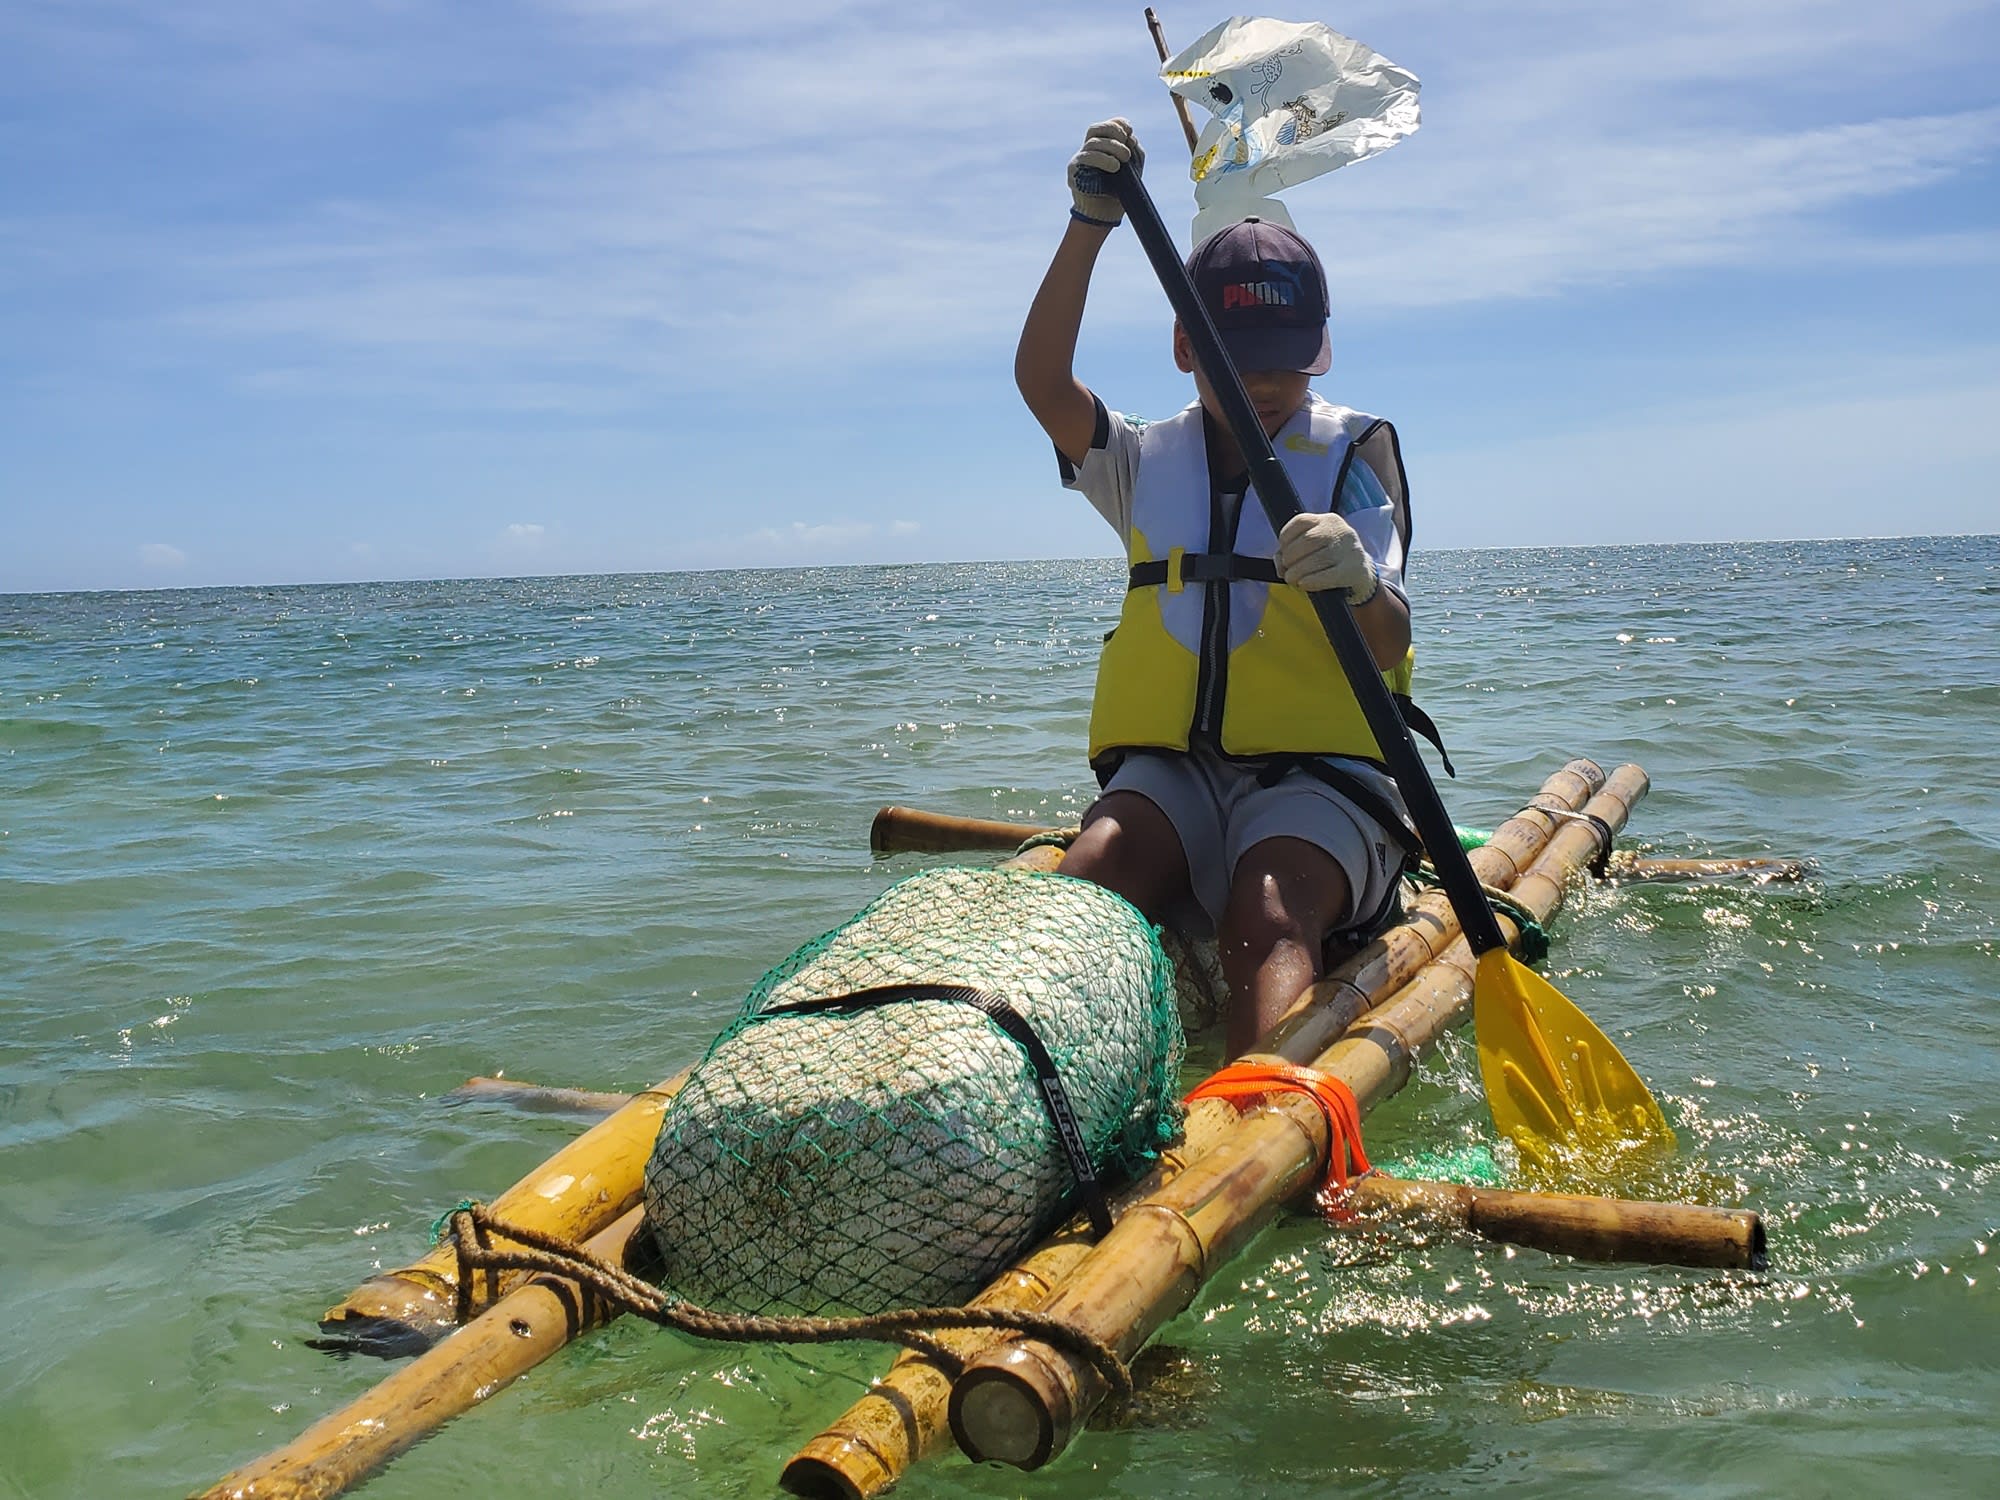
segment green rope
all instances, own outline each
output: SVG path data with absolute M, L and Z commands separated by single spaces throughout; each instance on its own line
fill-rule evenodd
M 456 1214 L 472 1211 L 480 1206 L 478 1200 L 462 1199 L 456 1206 L 441 1213 L 432 1223 L 430 1233 L 433 1244 L 441 1244 L 451 1235 L 452 1221 Z
M 1034 835 L 1020 844 L 1015 852 L 1015 858 L 1037 847 L 1057 847 L 1067 850 L 1079 835 L 1081 830 L 1076 828 L 1058 829 Z
M 1482 883 L 1481 890 L 1491 905 L 1513 918 L 1520 930 L 1519 948 L 1522 960 L 1532 966 L 1546 959 L 1550 950 L 1550 941 L 1546 929 L 1530 909 L 1508 893 Z M 1442 882 L 1431 865 L 1425 862 L 1407 876 L 1414 883 L 1423 888 L 1441 888 Z

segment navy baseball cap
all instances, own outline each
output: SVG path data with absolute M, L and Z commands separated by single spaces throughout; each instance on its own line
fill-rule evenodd
M 1292 230 L 1253 216 L 1216 232 L 1195 248 L 1186 265 L 1198 294 L 1239 370 L 1287 370 L 1320 375 L 1330 367 L 1330 347 L 1327 328 L 1330 306 L 1322 265 L 1314 249 Z

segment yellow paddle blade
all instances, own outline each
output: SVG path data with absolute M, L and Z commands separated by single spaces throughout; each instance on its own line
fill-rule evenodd
M 1480 956 L 1475 980 L 1474 1017 L 1482 1077 L 1495 1125 L 1531 1163 L 1549 1169 L 1584 1158 L 1602 1163 L 1634 1148 L 1673 1149 L 1675 1139 L 1654 1097 L 1617 1048 L 1588 1017 L 1554 987 L 1507 952 L 1496 948 Z

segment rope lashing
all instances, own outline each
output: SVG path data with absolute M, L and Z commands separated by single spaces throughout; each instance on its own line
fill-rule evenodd
M 1129 1401 L 1133 1388 L 1129 1369 L 1111 1346 L 1063 1321 L 1027 1310 L 967 1307 L 916 1308 L 860 1317 L 779 1317 L 721 1313 L 696 1306 L 567 1240 L 498 1218 L 482 1203 L 451 1211 L 448 1238 L 457 1252 L 457 1319 L 463 1324 L 471 1315 L 470 1274 L 475 1271 L 519 1270 L 565 1278 L 614 1307 L 666 1328 L 717 1341 L 815 1343 L 864 1341 L 896 1343 L 926 1356 L 955 1378 L 963 1367 L 963 1359 L 931 1334 L 943 1330 L 981 1329 L 1024 1334 L 1067 1351 L 1091 1366 L 1105 1382 L 1112 1400 Z M 495 1240 L 511 1241 L 516 1248 L 501 1247 Z
M 1588 867 L 1592 876 L 1600 880 L 1608 878 L 1608 865 L 1615 837 L 1614 831 L 1606 821 L 1591 813 L 1558 808 L 1541 807 L 1537 809 L 1556 821 L 1582 822 L 1591 826 L 1597 836 L 1596 851 Z
M 1350 1173 L 1360 1175 L 1373 1170 L 1364 1150 L 1358 1102 L 1346 1082 L 1326 1072 L 1277 1061 L 1264 1062 L 1237 1061 L 1216 1072 L 1186 1096 L 1187 1103 L 1210 1097 L 1223 1100 L 1243 1112 L 1276 1092 L 1303 1093 L 1319 1107 L 1329 1130 L 1329 1147 L 1326 1171 L 1319 1193 L 1320 1204 L 1330 1213 L 1338 1215 L 1349 1186 Z
M 1550 941 L 1546 929 L 1531 909 L 1509 893 L 1482 882 L 1480 888 L 1491 906 L 1512 918 L 1519 930 L 1520 959 L 1531 966 L 1543 962 L 1550 950 Z M 1423 888 L 1436 888 L 1442 885 L 1432 866 L 1427 861 L 1407 875 L 1413 884 Z
M 1081 829 L 1077 827 L 1053 829 L 1033 835 L 1022 842 L 1014 852 L 1014 858 L 1040 847 L 1055 847 L 1066 851 L 1080 834 Z

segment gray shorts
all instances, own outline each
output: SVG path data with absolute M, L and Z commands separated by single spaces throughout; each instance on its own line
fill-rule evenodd
M 1188 912 L 1173 912 L 1173 925 L 1193 936 L 1206 936 L 1219 926 L 1237 864 L 1251 847 L 1267 839 L 1284 836 L 1302 839 L 1326 852 L 1343 868 L 1354 896 L 1351 910 L 1334 918 L 1335 930 L 1370 919 L 1383 908 L 1402 869 L 1403 843 L 1328 784 L 1296 770 L 1271 787 L 1260 786 L 1256 770 L 1203 752 L 1129 754 L 1104 791 L 1134 791 L 1163 811 L 1177 833 L 1188 867 L 1194 899 L 1207 930 Z M 1374 788 L 1378 782 L 1393 806 L 1402 806 L 1393 782 L 1373 767 L 1348 765 Z

